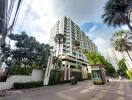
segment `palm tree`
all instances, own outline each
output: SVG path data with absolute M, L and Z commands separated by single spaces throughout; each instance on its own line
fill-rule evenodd
M 61 67 L 62 59 L 61 58 L 59 59 L 60 46 L 60 45 L 65 43 L 66 39 L 65 35 L 59 33 L 55 35 L 57 36 L 54 37 L 55 44 L 56 42 L 59 46 L 58 54 L 58 58 L 56 58 L 56 62 L 58 67 L 60 68 Z M 56 67 L 55 68 L 56 70 Z
M 65 35 L 59 33 L 55 35 L 57 36 L 54 37 L 55 44 L 56 42 L 59 46 L 58 55 L 59 56 L 60 49 L 60 45 L 64 43 L 65 43 L 66 39 Z
M 76 51 L 76 61 L 77 59 L 77 52 L 80 48 L 80 42 L 76 40 L 74 40 L 72 46 L 73 44 L 73 47 Z M 77 65 L 77 60 L 76 62 L 76 67 Z
M 130 5 L 131 3 L 132 5 L 132 0 L 109 0 L 106 4 L 104 10 L 104 14 L 102 16 L 104 23 L 108 24 L 108 26 L 112 26 L 117 27 L 117 26 L 121 27 L 123 25 L 127 25 L 132 33 L 132 26 L 130 25 L 130 21 L 128 17 L 128 14 L 127 9 Z
M 127 34 L 129 34 L 124 31 L 120 31 L 115 33 L 114 34 L 112 40 L 114 48 L 115 46 L 115 50 L 116 50 L 121 52 L 126 51 L 131 61 L 132 61 L 132 57 L 130 56 L 129 51 L 132 50 L 132 42 L 129 41 L 129 38 Z

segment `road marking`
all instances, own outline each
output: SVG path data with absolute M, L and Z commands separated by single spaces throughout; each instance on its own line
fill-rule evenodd
M 118 89 L 121 90 L 125 89 L 124 88 L 124 85 L 125 84 L 121 83 Z
M 107 90 L 102 90 L 98 93 L 96 95 L 95 94 L 93 98 L 89 99 L 90 100 L 100 100 L 100 99 L 104 97 L 102 96 L 104 96 L 110 87 L 108 88 L 107 89 Z
M 75 90 L 81 88 L 81 86 L 77 86 L 79 87 L 75 87 L 68 90 L 66 91 L 70 91 Z
M 124 91 L 118 90 L 117 89 L 117 94 L 120 95 L 124 95 Z
M 20 100 L 32 100 L 31 97 L 27 96 L 23 97 L 21 97 Z
M 62 93 L 57 93 L 58 96 L 68 100 L 77 100 L 75 98 L 68 96 Z
M 85 90 L 80 91 L 80 93 L 84 94 L 85 93 L 89 92 L 89 89 L 85 89 Z
M 83 94 L 88 92 L 92 90 L 93 89 L 95 89 L 95 86 L 90 86 L 92 87 L 87 87 L 87 88 L 80 91 L 80 93 L 82 93 Z
M 101 92 L 96 95 L 96 97 L 101 98 L 104 96 L 107 91 L 108 90 L 102 90 Z
M 115 99 L 118 100 L 125 100 L 125 98 L 121 96 L 119 96 Z
M 123 97 L 124 95 L 124 90 L 123 92 L 124 88 L 124 83 L 120 83 L 120 85 L 117 91 L 115 92 L 117 92 L 117 96 L 116 100 L 125 100 L 125 97 Z M 121 95 L 121 96 L 120 97 L 120 95 Z
M 92 98 L 89 100 L 99 100 L 104 96 L 107 91 L 108 90 L 102 90 L 98 93 Z
M 79 88 L 83 86 L 79 86 L 77 87 L 76 87 L 66 90 L 58 92 L 55 94 L 58 96 L 68 100 L 77 100 L 75 98 L 64 94 L 64 93 L 68 92 L 79 89 Z
M 89 99 L 92 100 L 101 100 L 98 98 L 91 98 L 93 99 Z

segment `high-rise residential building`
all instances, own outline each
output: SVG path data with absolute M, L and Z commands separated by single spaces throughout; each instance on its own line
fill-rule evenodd
M 128 69 L 132 69 L 132 65 L 131 67 L 132 63 L 132 61 L 130 59 L 128 55 L 127 52 L 121 52 L 117 51 L 113 48 L 108 49 L 106 50 L 106 54 L 105 55 L 108 61 L 114 66 L 117 71 L 118 67 L 118 63 L 121 59 L 125 59 L 125 62 Z M 129 53 L 132 58 L 132 51 L 129 51 L 128 53 Z
M 79 26 L 74 23 L 71 19 L 72 18 L 66 17 L 61 17 L 56 23 L 51 30 L 50 37 L 50 42 L 49 40 L 50 45 L 54 47 L 55 51 L 55 55 L 59 55 L 57 54 L 64 56 L 62 57 L 63 62 L 62 62 L 64 67 L 65 66 L 69 68 L 73 68 L 76 67 L 77 63 L 78 64 L 82 66 L 80 67 L 87 68 L 87 63 L 88 63 L 87 59 L 83 53 L 83 49 L 85 49 L 89 51 L 89 52 L 92 51 L 97 51 L 97 47 L 95 45 L 89 38 L 80 28 Z M 57 33 L 64 34 L 66 38 L 66 42 L 60 46 L 60 50 L 59 51 L 59 46 L 54 42 L 54 38 L 56 34 L 59 34 Z M 73 41 L 76 40 L 80 42 L 80 48 L 79 50 L 75 50 L 73 47 Z

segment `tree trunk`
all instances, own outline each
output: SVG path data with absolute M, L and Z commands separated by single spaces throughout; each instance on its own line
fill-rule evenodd
M 131 56 L 128 51 L 127 49 L 126 51 L 132 63 L 132 59 Z
M 18 63 L 20 69 L 21 66 L 21 59 L 20 57 Z
M 76 51 L 76 69 L 77 67 L 77 49 Z
M 131 33 L 132 31 L 132 27 L 129 22 L 130 21 L 126 21 L 129 29 L 130 29 Z
M 122 52 L 122 55 L 126 62 L 126 58 L 124 52 Z M 130 68 L 131 68 L 129 65 L 127 66 Z M 127 67 L 127 69 L 128 69 L 128 68 Z
M 58 56 L 59 58 L 60 47 L 60 43 L 59 45 Z
M 122 56 L 125 60 L 125 56 L 123 51 L 122 54 Z

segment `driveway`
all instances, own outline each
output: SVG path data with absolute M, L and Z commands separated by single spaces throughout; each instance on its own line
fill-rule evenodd
M 30 89 L 26 90 L 23 90 L 22 93 L 13 95 L 11 96 L 4 97 L 0 97 L 0 100 L 132 100 L 132 82 L 131 82 L 127 80 L 114 80 L 108 84 L 101 86 L 96 86 L 91 84 L 91 81 L 87 81 L 79 82 L 78 85 L 71 86 L 70 84 L 59 85 L 53 86 L 46 86 L 39 88 Z

